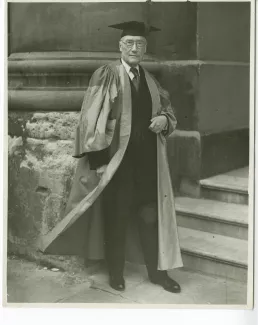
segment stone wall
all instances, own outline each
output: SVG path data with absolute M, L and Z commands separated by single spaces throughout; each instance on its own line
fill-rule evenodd
M 197 33 L 198 37 L 197 58 L 204 63 L 200 68 L 199 79 L 197 111 L 198 119 L 198 129 L 201 134 L 201 149 L 202 153 L 201 178 L 207 177 L 249 165 L 249 86 L 250 36 L 250 3 L 223 3 L 219 2 L 209 3 L 204 3 L 197 4 Z
M 212 134 L 249 128 L 249 77 L 250 45 L 250 3 L 198 3 L 197 16 L 198 14 L 197 26 L 198 44 L 197 55 L 198 59 L 205 63 L 200 70 L 199 99 L 198 107 L 199 123 L 199 129 L 202 134 Z
M 76 160 L 72 158 L 73 146 L 72 140 L 75 126 L 78 119 L 78 113 L 73 112 L 67 113 L 63 113 L 51 112 L 47 113 L 9 112 L 9 162 L 8 169 L 9 173 L 8 218 L 9 239 L 11 243 L 22 245 L 35 246 L 39 235 L 47 233 L 62 217 L 70 189 L 76 164 Z
M 84 51 L 111 52 L 118 51 L 118 42 L 121 32 L 107 27 L 113 24 L 132 20 L 147 21 L 147 13 L 153 25 L 161 29 L 161 32 L 155 33 L 149 38 L 148 52 L 162 57 L 180 59 L 189 59 L 195 57 L 196 50 L 195 33 L 196 15 L 195 4 L 171 3 L 152 3 L 150 7 L 145 3 L 141 2 L 113 3 L 85 3 L 10 3 L 10 53 L 22 52 L 49 51 Z
M 197 10 L 197 24 L 198 46 L 197 55 L 198 59 L 209 61 L 217 61 L 246 62 L 248 63 L 250 59 L 250 2 L 199 2 Z

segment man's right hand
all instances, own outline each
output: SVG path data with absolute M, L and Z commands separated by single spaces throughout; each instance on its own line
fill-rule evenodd
M 97 176 L 100 178 L 101 176 L 102 178 L 102 176 L 105 171 L 107 167 L 107 165 L 104 165 L 96 169 Z

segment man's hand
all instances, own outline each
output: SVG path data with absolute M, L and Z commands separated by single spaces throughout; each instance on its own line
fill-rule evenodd
M 151 119 L 151 125 L 149 127 L 150 130 L 156 133 L 158 133 L 162 132 L 165 128 L 167 124 L 167 120 L 166 116 L 162 115 L 158 116 L 157 116 Z
M 100 178 L 102 176 L 105 171 L 107 167 L 107 165 L 104 165 L 96 169 L 97 176 Z

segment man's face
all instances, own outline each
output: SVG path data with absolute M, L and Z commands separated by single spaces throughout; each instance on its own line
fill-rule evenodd
M 127 35 L 129 36 L 125 36 L 120 40 L 119 45 L 122 59 L 131 66 L 137 66 L 142 60 L 145 53 L 146 52 L 146 48 L 147 42 L 145 38 L 141 36 L 131 36 Z

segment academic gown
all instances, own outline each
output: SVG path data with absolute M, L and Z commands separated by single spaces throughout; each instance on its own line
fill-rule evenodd
M 118 168 L 119 172 L 119 179 L 121 177 L 122 189 L 128 185 L 132 193 L 128 192 L 129 195 L 134 197 L 135 205 L 136 206 L 157 202 L 157 135 L 149 129 L 151 123 L 152 113 L 152 104 L 151 97 L 143 69 L 139 66 L 140 76 L 139 90 L 137 90 L 130 78 L 132 107 L 131 126 L 130 138 L 122 162 Z M 95 169 L 101 166 L 109 164 L 110 159 L 109 152 L 109 148 L 102 150 L 88 153 L 89 164 L 91 169 Z
M 45 235 L 40 238 L 39 247 L 42 251 L 57 254 L 81 254 L 90 259 L 104 259 L 103 230 L 103 218 L 101 207 L 102 193 L 112 178 L 122 161 L 127 149 L 131 133 L 132 111 L 132 101 L 130 81 L 127 73 L 120 60 L 101 67 L 95 71 L 91 79 L 83 101 L 80 117 L 75 137 L 75 157 L 80 157 L 74 179 L 72 188 L 63 219 L 59 222 Z M 152 110 L 152 117 L 163 114 L 167 117 L 168 123 L 166 134 L 162 133 L 156 135 L 157 164 L 158 230 L 158 269 L 163 271 L 183 266 L 178 235 L 172 187 L 166 151 L 166 139 L 174 130 L 176 126 L 176 120 L 168 97 L 168 93 L 162 89 L 157 81 L 144 69 L 147 84 L 151 96 Z M 96 176 L 96 171 L 90 169 L 89 158 L 89 153 L 100 151 L 108 149 L 109 162 L 105 171 L 100 179 Z M 129 260 L 138 262 L 142 261 L 139 239 L 133 225 L 128 228 L 127 255 Z

